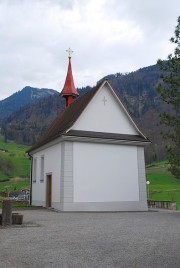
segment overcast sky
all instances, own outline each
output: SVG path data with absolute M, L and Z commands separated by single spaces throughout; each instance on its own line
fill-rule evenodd
M 72 58 L 73 75 L 76 87 L 91 86 L 95 85 L 98 80 L 109 74 L 129 72 L 144 67 L 155 64 L 158 58 L 166 59 L 168 55 L 173 52 L 173 47 L 169 40 L 174 33 L 175 26 L 177 25 L 177 18 L 180 14 L 180 0 L 0 0 L 0 101 L 26 86 L 50 88 L 61 91 L 63 87 L 67 69 L 68 59 L 66 51 L 69 47 L 74 51 Z

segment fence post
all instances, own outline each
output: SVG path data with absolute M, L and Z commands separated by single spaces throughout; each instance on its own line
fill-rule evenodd
M 2 205 L 2 225 L 12 225 L 12 210 L 11 201 L 9 200 L 3 200 Z

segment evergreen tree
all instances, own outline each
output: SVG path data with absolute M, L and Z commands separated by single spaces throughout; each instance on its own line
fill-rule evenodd
M 157 88 L 158 93 L 160 94 L 164 102 L 166 102 L 170 108 L 168 113 L 166 112 L 161 113 L 160 116 L 161 123 L 166 126 L 166 131 L 162 131 L 163 138 L 167 139 L 167 143 L 166 147 L 168 160 L 170 165 L 169 169 L 174 176 L 178 179 L 180 179 L 180 15 L 178 18 L 178 23 L 175 29 L 175 35 L 170 40 L 175 46 L 174 54 L 169 55 L 166 61 L 158 60 L 158 63 L 162 72 L 161 78 L 161 82 L 159 84 Z

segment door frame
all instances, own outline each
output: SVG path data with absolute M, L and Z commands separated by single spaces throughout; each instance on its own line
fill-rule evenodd
M 46 173 L 46 206 L 47 208 L 52 207 L 52 173 L 48 173 L 47 175 Z

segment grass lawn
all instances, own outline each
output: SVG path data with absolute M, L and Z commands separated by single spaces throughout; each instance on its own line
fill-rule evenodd
M 14 143 L 14 142 L 9 141 L 5 143 L 2 136 L 0 136 L 0 155 L 3 159 L 10 160 L 13 164 L 14 168 L 12 172 L 8 175 L 0 171 L 0 191 L 4 191 L 6 189 L 13 190 L 17 189 L 16 190 L 29 186 L 30 166 L 30 161 L 27 155 L 26 154 L 27 149 L 28 150 L 29 146 Z
M 146 166 L 146 175 L 147 181 L 150 181 L 149 190 L 150 190 L 150 194 L 149 198 L 150 200 L 161 201 L 176 201 L 178 211 L 179 209 L 180 211 L 180 180 L 175 179 L 173 175 L 168 171 L 168 166 L 166 162 L 161 162 L 151 165 Z
M 0 182 L 0 192 L 6 191 L 10 192 L 11 191 L 19 190 L 23 188 L 27 188 L 30 184 L 30 182 L 29 178 L 24 179 L 18 178 L 17 179 L 17 180 L 12 179 L 8 181 L 4 182 Z
M 21 203 L 23 204 L 19 203 L 12 203 L 12 208 L 30 208 L 34 207 L 34 206 L 27 204 L 25 204 Z M 2 208 L 2 204 L 0 201 L 0 208 Z M 0 200 L 1 202 L 1 198 Z

